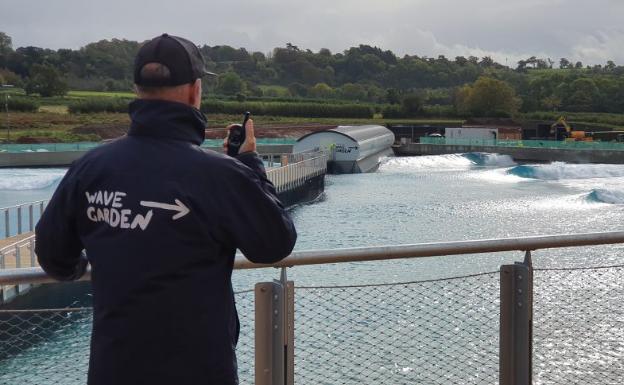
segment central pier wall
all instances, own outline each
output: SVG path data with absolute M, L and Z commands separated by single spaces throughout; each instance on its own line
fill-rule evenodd
M 0 152 L 0 168 L 25 167 L 66 167 L 86 153 L 88 151 L 65 151 L 51 152 L 20 152 L 16 153 Z M 274 154 L 291 153 L 294 145 L 258 145 L 257 149 L 260 154 Z M 217 152 L 222 152 L 222 147 L 203 147 Z
M 560 149 L 517 147 L 485 146 L 455 145 L 433 144 L 409 143 L 393 147 L 394 155 L 401 156 L 436 155 L 477 152 L 496 153 L 509 156 L 518 161 L 524 161 L 547 162 L 559 161 L 571 163 L 593 163 L 624 164 L 624 151 L 596 150 Z

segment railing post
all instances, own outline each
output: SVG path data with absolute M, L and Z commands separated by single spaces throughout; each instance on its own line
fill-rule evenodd
M 15 267 L 17 268 L 21 268 L 21 251 L 19 245 L 16 245 L 15 248 L 15 260 L 16 258 Z
M 9 238 L 10 236 L 10 222 L 9 213 L 9 209 L 7 209 L 6 208 L 4 217 L 5 221 L 5 238 Z
M 280 281 L 258 283 L 255 287 L 255 385 L 294 385 L 294 284 L 286 280 L 286 269 L 283 267 Z
M 33 204 L 30 204 L 29 207 L 29 230 L 30 232 L 34 231 L 34 209 Z
M 31 264 L 30 267 L 36 267 L 36 262 L 35 245 L 35 241 L 34 239 L 30 239 L 29 242 L 29 248 Z
M 526 251 L 524 262 L 511 265 L 502 265 L 500 272 L 500 328 L 499 379 L 500 385 L 527 385 L 532 384 L 532 355 L 533 333 L 533 270 L 530 251 Z
M 17 235 L 22 234 L 22 206 L 18 206 L 17 209 L 17 228 L 18 226 Z

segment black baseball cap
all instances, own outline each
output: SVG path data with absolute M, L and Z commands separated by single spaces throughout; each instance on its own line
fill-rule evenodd
M 179 37 L 169 35 L 165 33 L 149 41 L 142 45 L 135 59 L 134 72 L 134 83 L 141 86 L 153 86 L 158 87 L 175 86 L 194 82 L 197 79 L 207 75 L 211 75 L 215 76 L 215 74 L 207 71 L 205 67 L 205 62 L 203 57 L 197 46 L 189 40 Z M 145 78 L 141 76 L 141 71 L 147 63 L 158 63 L 163 65 L 170 71 L 170 76 L 168 79 L 156 78 Z

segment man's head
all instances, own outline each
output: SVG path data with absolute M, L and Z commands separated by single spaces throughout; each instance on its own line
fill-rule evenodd
M 198 48 L 191 42 L 182 38 L 164 34 L 145 43 L 140 49 L 135 59 L 134 78 L 135 86 L 138 97 L 144 99 L 154 99 L 175 101 L 199 108 L 201 100 L 201 77 L 211 73 L 206 71 L 204 60 Z

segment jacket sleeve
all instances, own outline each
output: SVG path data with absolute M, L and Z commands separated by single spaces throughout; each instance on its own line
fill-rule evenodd
M 36 227 L 36 244 L 35 249 L 39 264 L 47 274 L 58 280 L 74 280 L 80 278 L 86 270 L 87 264 L 87 258 L 82 254 L 83 246 L 77 231 L 76 218 L 76 207 L 79 201 L 74 192 L 77 187 L 70 176 L 71 168 L 60 183 L 43 213 Z
M 243 153 L 236 158 L 245 165 L 235 164 L 232 176 L 227 182 L 228 187 L 224 203 L 220 211 L 224 229 L 235 246 L 251 261 L 257 263 L 274 263 L 284 258 L 290 254 L 296 242 L 297 234 L 292 219 L 278 198 L 273 184 L 267 179 L 262 160 L 254 153 Z

